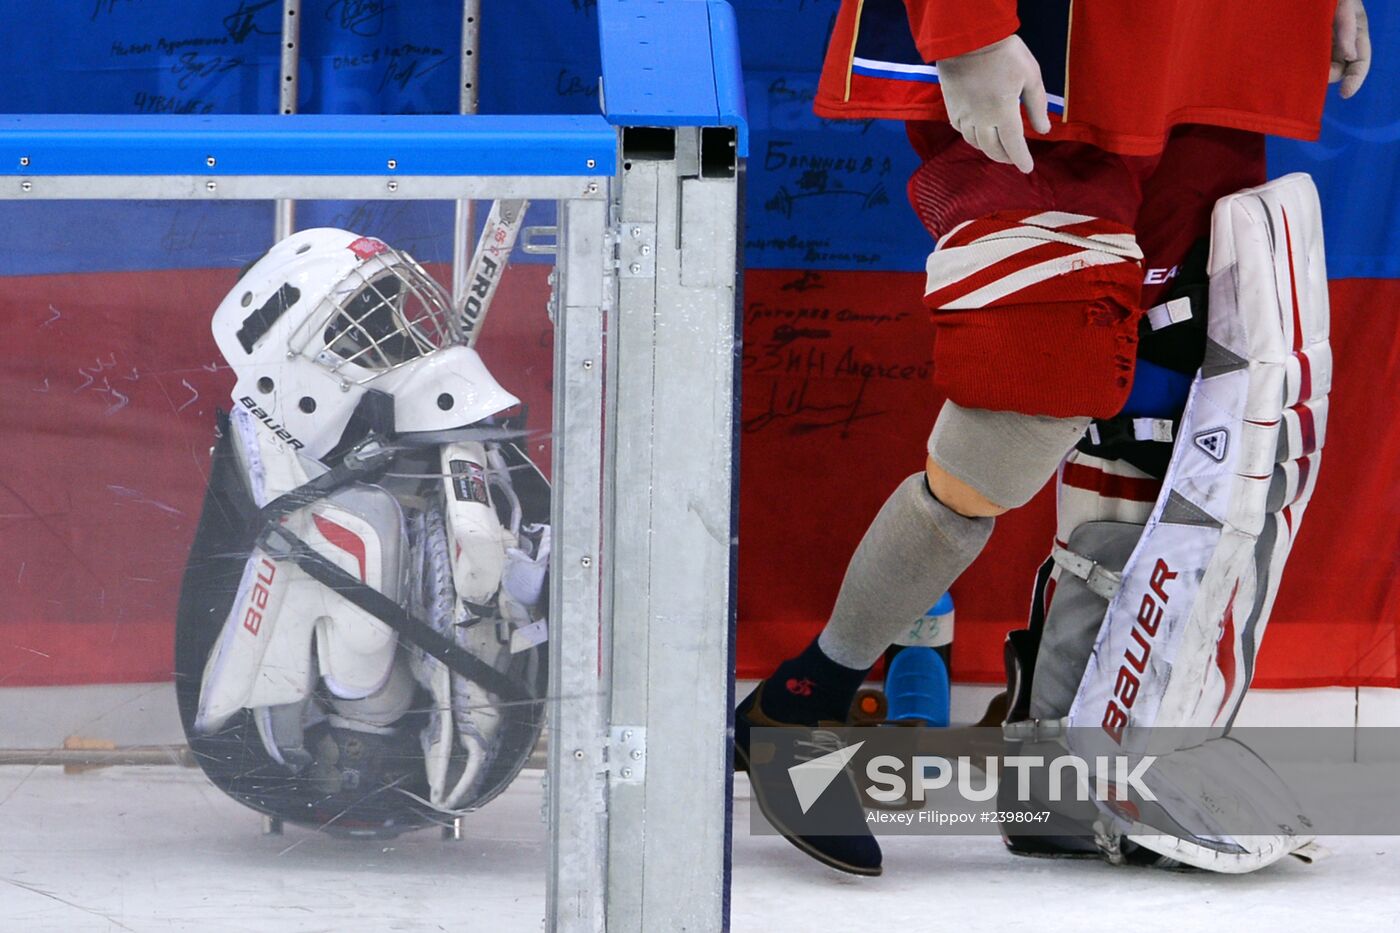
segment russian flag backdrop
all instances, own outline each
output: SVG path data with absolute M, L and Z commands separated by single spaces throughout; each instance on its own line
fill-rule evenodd
M 241 265 L 268 246 L 273 220 L 270 204 L 67 203 L 0 204 L 0 401 L 0 574 L 8 574 L 0 617 L 0 686 L 164 680 L 171 677 L 174 605 L 203 490 L 215 405 L 225 404 L 232 381 L 209 337 L 208 319 Z M 941 401 L 931 389 L 931 329 L 920 301 L 930 240 L 903 197 L 915 160 L 898 123 L 820 121 L 810 107 L 836 0 L 737 0 L 753 141 L 747 183 L 739 578 L 739 675 L 756 676 L 807 641 L 826 618 L 849 555 L 890 489 L 922 464 L 924 438 Z M 1400 420 L 1393 412 L 1400 375 L 1400 140 L 1400 0 L 1369 0 L 1376 63 L 1367 85 L 1353 101 L 1330 100 L 1318 143 L 1277 142 L 1270 150 L 1270 174 L 1310 171 L 1321 190 L 1327 234 L 1336 366 L 1326 459 L 1259 661 L 1258 686 L 1400 685 Z M 104 0 L 73 4 L 11 0 L 10 18 L 35 24 L 0 62 L 0 112 L 273 113 L 277 109 L 280 3 Z M 451 0 L 394 5 L 303 2 L 300 111 L 341 113 L 456 112 L 459 5 Z M 596 108 L 598 67 L 594 0 L 517 0 L 488 6 L 482 21 L 482 112 L 586 112 Z M 1047 494 L 1000 522 L 988 550 L 953 590 L 959 620 L 953 674 L 961 681 L 1000 681 L 1002 636 L 1024 620 L 1033 573 L 1050 543 L 1052 502 Z M 544 265 L 513 265 L 481 346 L 503 383 L 530 401 L 535 428 L 547 429 L 550 359 Z M 303 206 L 299 225 L 339 225 L 394 242 L 441 273 L 450 252 L 450 204 L 325 203 Z

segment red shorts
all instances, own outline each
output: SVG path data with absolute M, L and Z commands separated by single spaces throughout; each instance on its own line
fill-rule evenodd
M 1137 315 L 1160 301 L 1193 243 L 1209 235 L 1211 211 L 1219 197 L 1265 182 L 1264 139 L 1259 133 L 1197 125 L 1176 127 L 1161 155 L 1123 157 L 1084 143 L 1029 141 L 1036 168 L 1029 176 L 1008 165 L 991 162 L 945 123 L 910 123 L 909 134 L 924 162 L 909 182 L 909 197 L 924 226 L 938 239 L 961 223 L 1005 211 L 1060 211 L 1100 218 L 1133 229 L 1144 256 L 1141 294 L 1124 301 L 1124 332 L 1135 336 Z M 1070 301 L 1057 307 L 1041 304 L 982 309 L 980 319 L 935 308 L 935 384 L 964 406 L 1021 411 L 1034 414 L 1112 416 L 1128 396 L 1120 359 L 1097 349 L 1102 371 L 1086 372 L 1086 315 Z M 1105 295 L 1085 293 L 1083 303 L 1105 302 Z M 1095 344 L 1107 348 L 1113 342 L 1099 339 Z M 1123 301 L 1120 289 L 1111 300 Z

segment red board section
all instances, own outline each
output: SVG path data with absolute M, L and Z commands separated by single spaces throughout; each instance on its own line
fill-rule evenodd
M 818 631 L 834 601 L 847 560 L 888 493 L 905 477 L 922 469 L 925 439 L 941 400 L 931 388 L 932 330 L 920 306 L 922 274 L 750 271 L 746 279 L 739 577 L 739 676 L 764 677 L 776 662 L 797 652 Z M 1296 545 L 1261 654 L 1255 684 L 1266 688 L 1341 685 L 1400 686 L 1397 646 L 1400 626 L 1400 423 L 1378 404 L 1400 380 L 1400 281 L 1335 281 L 1331 287 L 1336 371 L 1319 485 Z M 1054 505 L 1048 489 L 1024 509 L 1001 518 L 985 553 L 953 588 L 958 621 L 952 671 L 959 681 L 1001 683 L 1004 633 L 1024 623 L 1034 571 L 1049 550 Z
M 236 278 L 234 269 L 6 278 L 0 301 L 0 344 L 6 351 L 0 376 L 0 548 L 0 686 L 159 681 L 172 677 L 174 615 L 180 580 L 204 496 L 216 407 L 228 408 L 233 379 L 209 334 L 211 313 Z M 482 355 L 502 383 L 529 405 L 532 454 L 548 470 L 552 353 L 551 332 L 544 308 L 548 267 L 530 265 L 509 269 L 482 335 Z
M 232 269 L 9 278 L 0 301 L 0 337 L 7 352 L 0 379 L 0 560 L 0 686 L 166 680 L 171 675 L 174 608 L 204 489 L 215 406 L 226 406 L 232 381 L 208 333 L 209 316 L 235 278 Z M 814 636 L 834 600 L 846 560 L 890 489 L 922 466 L 924 438 L 941 401 L 931 390 L 932 332 L 919 301 L 923 276 L 908 273 L 762 271 L 746 275 L 739 583 L 739 674 L 759 677 Z M 1400 281 L 1350 281 L 1333 283 L 1333 343 L 1337 368 L 1321 478 L 1261 653 L 1257 685 L 1271 687 L 1338 685 L 1400 686 L 1400 483 L 1400 426 L 1380 404 L 1400 378 Z M 999 682 L 1003 633 L 1023 623 L 1032 574 L 1047 550 L 1052 504 L 1044 493 L 1027 508 L 1000 520 L 988 550 L 954 589 L 958 618 L 954 673 L 962 681 Z M 548 467 L 552 332 L 544 312 L 547 266 L 510 269 L 480 345 L 497 378 L 530 405 L 531 451 Z

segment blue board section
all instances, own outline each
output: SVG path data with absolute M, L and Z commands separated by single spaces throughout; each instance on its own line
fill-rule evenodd
M 288 116 L 2 115 L 0 119 L 0 171 L 13 175 L 370 175 L 384 173 L 392 162 L 394 172 L 405 175 L 542 175 L 546 176 L 611 175 L 615 170 L 616 134 L 600 116 L 371 116 L 309 115 Z
M 864 0 L 861 12 L 863 26 L 857 35 L 852 72 L 869 76 L 920 83 L 939 83 L 936 69 L 924 61 L 915 44 L 903 0 Z M 1051 112 L 1063 112 L 1066 70 L 1065 63 L 1070 15 L 1070 0 L 1019 0 L 1016 11 L 1021 24 L 1017 31 L 1039 64 Z
M 839 0 L 733 0 L 751 140 L 747 191 L 746 262 L 751 267 L 920 271 L 932 242 L 907 205 L 904 188 L 916 162 L 899 123 L 823 121 L 810 112 L 820 64 Z M 57 4 L 44 0 L 5 0 L 8 22 L 35 24 L 0 57 L 0 112 L 271 114 L 276 112 L 280 3 L 262 0 L 97 0 Z M 1273 175 L 1304 169 L 1317 177 L 1326 215 L 1329 270 L 1334 277 L 1400 277 L 1400 94 L 1400 0 L 1367 0 L 1377 58 L 1366 88 L 1351 102 L 1329 98 L 1322 139 L 1316 143 L 1275 142 L 1269 150 Z M 385 3 L 303 0 L 299 110 L 309 113 L 453 114 L 456 110 L 461 7 L 456 0 Z M 126 244 L 133 268 L 234 264 L 243 238 L 252 256 L 264 249 L 266 205 L 151 205 L 70 205 L 32 215 L 37 205 L 0 205 L 0 223 L 28 224 L 35 247 L 0 257 L 0 271 L 53 269 L 108 254 L 113 239 Z M 482 21 L 481 111 L 496 114 L 558 113 L 595 115 L 599 112 L 600 6 L 618 0 L 512 0 L 486 4 Z M 362 219 L 392 243 L 409 236 L 431 255 L 448 256 L 452 213 L 449 205 L 303 204 L 299 223 Z M 672 0 L 666 5 L 706 8 L 717 112 L 738 100 L 735 69 L 717 60 L 718 37 L 728 28 L 724 5 L 705 0 Z
M 0 202 L 0 276 L 168 269 L 237 268 L 266 251 L 272 244 L 274 218 L 272 202 L 186 202 L 124 201 Z M 445 202 L 443 201 L 297 202 L 297 228 L 336 227 L 383 239 L 425 263 L 449 263 L 452 257 L 453 205 Z M 552 202 L 531 205 L 528 224 L 553 225 L 556 216 Z M 518 252 L 512 262 L 552 262 L 552 257 L 540 257 Z
M 748 135 L 737 54 L 738 37 L 732 10 L 726 3 L 707 0 L 602 0 L 599 30 L 604 81 L 603 96 L 609 121 L 619 125 L 648 126 L 685 126 L 734 125 L 739 131 L 739 155 L 747 155 Z
M 1341 100 L 1334 89 L 1328 96 L 1320 139 L 1315 144 L 1273 139 L 1269 149 L 1269 168 L 1273 176 L 1301 170 L 1313 175 L 1321 198 L 1327 249 L 1328 274 L 1332 278 L 1400 278 L 1400 92 L 1400 2 L 1396 0 L 1367 0 L 1376 59 L 1364 86 L 1352 100 Z
M 746 262 L 749 268 L 852 269 L 881 270 L 922 268 L 932 241 L 907 204 L 905 185 L 918 164 L 901 123 L 890 121 L 830 121 L 816 117 L 812 111 L 820 65 L 838 5 L 837 0 L 740 0 L 735 6 L 742 43 L 745 82 L 753 142 L 747 173 Z

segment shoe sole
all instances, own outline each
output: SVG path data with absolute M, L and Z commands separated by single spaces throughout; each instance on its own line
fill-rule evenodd
M 847 863 L 819 851 L 784 826 L 782 822 L 773 816 L 768 805 L 760 782 L 753 780 L 749 766 L 748 756 L 736 743 L 734 748 L 737 767 L 735 771 L 740 770 L 750 773 L 750 783 L 754 799 L 758 804 L 761 812 L 774 828 L 790 843 L 805 854 L 822 864 L 844 873 L 865 877 L 877 877 L 883 874 L 883 867 L 868 868 Z

